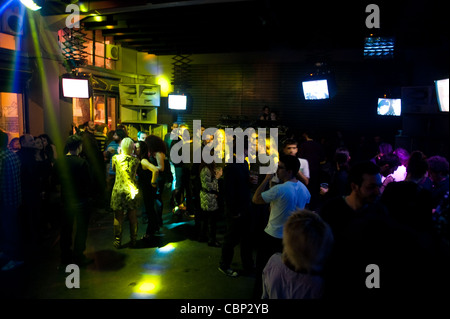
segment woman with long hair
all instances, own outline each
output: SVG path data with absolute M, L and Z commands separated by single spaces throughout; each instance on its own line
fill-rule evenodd
M 140 162 L 137 158 L 133 156 L 134 148 L 134 141 L 130 138 L 126 137 L 122 139 L 120 146 L 122 151 L 112 157 L 112 168 L 115 172 L 115 182 L 111 197 L 111 208 L 114 212 L 114 240 L 113 245 L 117 248 L 121 248 L 122 230 L 122 226 L 125 215 L 125 211 L 127 212 L 130 224 L 130 246 L 134 247 L 136 243 L 138 226 L 137 217 L 137 208 L 139 203 L 138 198 L 139 191 L 136 179 L 137 171 Z
M 146 145 L 147 143 L 149 154 L 149 162 L 157 169 L 153 175 L 152 179 L 152 183 L 156 183 L 156 195 L 155 200 L 156 206 L 156 210 L 158 221 L 158 225 L 157 229 L 156 234 L 159 234 L 159 229 L 163 224 L 162 216 L 163 208 L 162 193 L 164 189 L 165 181 L 165 171 L 166 167 L 169 171 L 170 167 L 166 158 L 166 144 L 162 139 L 155 135 L 148 135 L 145 140 Z
M 140 163 L 137 170 L 138 186 L 142 196 L 145 212 L 148 218 L 148 222 L 146 232 L 142 239 L 149 240 L 159 229 L 159 220 L 155 209 L 156 189 L 156 180 L 152 180 L 156 173 L 157 175 L 158 169 L 154 165 L 150 163 L 150 157 L 147 143 L 143 141 L 138 141 L 135 145 L 136 155 Z
M 53 165 L 54 163 L 58 156 L 57 157 L 57 152 L 56 147 L 53 142 L 49 136 L 49 135 L 44 133 L 44 134 L 39 135 L 38 137 L 42 139 L 45 154 L 51 161 Z
M 222 168 L 216 167 L 216 163 L 213 161 L 208 164 L 202 160 L 200 167 L 200 178 L 201 182 L 200 201 L 203 218 L 202 217 L 203 224 L 201 227 L 201 231 L 200 240 L 202 241 L 207 239 L 209 246 L 216 247 L 220 247 L 221 245 L 216 239 L 217 220 L 219 212 L 219 184 L 218 180 L 222 175 Z

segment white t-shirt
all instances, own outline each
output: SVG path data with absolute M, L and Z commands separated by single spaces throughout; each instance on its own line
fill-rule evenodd
M 266 233 L 276 238 L 282 238 L 283 232 L 283 226 L 291 214 L 297 209 L 303 209 L 307 203 L 309 203 L 311 197 L 310 193 L 304 184 L 299 181 L 293 182 L 288 181 L 284 183 L 276 185 L 263 193 L 261 195 L 264 201 L 271 204 L 271 209 L 268 223 L 265 229 Z

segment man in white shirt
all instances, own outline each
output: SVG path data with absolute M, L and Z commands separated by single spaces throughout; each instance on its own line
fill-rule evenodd
M 260 273 L 271 256 L 277 252 L 282 252 L 282 245 L 283 227 L 289 217 L 298 209 L 303 209 L 309 203 L 311 196 L 308 190 L 304 184 L 297 180 L 297 174 L 299 170 L 300 163 L 296 157 L 291 155 L 281 155 L 278 163 L 277 174 L 282 184 L 276 185 L 268 190 L 263 192 L 263 191 L 274 175 L 268 174 L 255 192 L 252 201 L 256 204 L 265 204 L 270 203 L 270 214 L 268 223 L 264 231 L 257 254 L 256 260 L 257 276 L 257 282 L 255 286 L 255 295 L 261 297 L 261 290 Z
M 283 141 L 282 146 L 282 151 L 284 155 L 289 155 L 296 156 L 300 163 L 300 167 L 296 177 L 300 181 L 306 186 L 308 185 L 310 176 L 309 165 L 308 161 L 306 159 L 297 157 L 298 149 L 298 142 L 295 140 L 290 138 Z M 275 184 L 281 183 L 276 173 L 271 182 Z

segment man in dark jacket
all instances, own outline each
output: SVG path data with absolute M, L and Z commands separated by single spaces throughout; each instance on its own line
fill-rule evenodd
M 254 267 L 252 252 L 251 238 L 249 238 L 251 225 L 250 209 L 251 201 L 249 165 L 245 159 L 247 150 L 247 142 L 244 141 L 245 149 L 243 154 L 233 154 L 233 161 L 224 167 L 224 195 L 225 209 L 227 224 L 227 231 L 224 238 L 222 249 L 222 253 L 219 265 L 219 270 L 227 276 L 235 277 L 239 274 L 230 268 L 234 253 L 234 247 L 240 244 L 240 251 L 242 264 L 244 272 L 248 273 L 252 271 Z M 234 150 L 236 150 L 236 138 L 234 144 Z
M 82 150 L 82 138 L 77 135 L 70 135 L 66 142 L 67 154 L 56 162 L 56 170 L 57 182 L 61 187 L 61 195 L 63 207 L 62 212 L 61 238 L 60 242 L 61 252 L 61 264 L 64 265 L 75 263 L 81 266 L 91 262 L 84 255 L 86 244 L 90 214 L 90 209 L 89 200 L 92 195 L 92 189 L 88 186 L 92 185 L 92 176 L 89 164 L 85 159 L 79 156 Z M 72 249 L 72 239 L 73 227 L 76 222 L 76 232 L 74 239 L 73 252 Z

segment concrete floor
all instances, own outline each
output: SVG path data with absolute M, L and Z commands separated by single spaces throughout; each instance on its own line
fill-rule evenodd
M 95 212 L 91 218 L 87 243 L 86 256 L 94 260 L 91 264 L 80 268 L 80 288 L 66 288 L 66 279 L 71 280 L 73 273 L 59 267 L 60 255 L 58 235 L 57 231 L 39 245 L 31 258 L 23 265 L 13 270 L 0 272 L 1 296 L 9 298 L 44 299 L 251 299 L 253 290 L 254 276 L 227 277 L 217 270 L 221 252 L 221 248 L 209 247 L 206 243 L 193 240 L 194 219 L 187 216 L 175 217 L 168 211 L 163 213 L 164 225 L 162 231 L 165 235 L 149 245 L 138 243 L 138 247 L 117 249 L 112 246 L 113 234 L 113 214 Z M 232 267 L 238 271 L 241 267 L 238 247 L 236 247 Z M 218 240 L 222 241 L 225 230 L 225 224 L 223 218 L 218 223 Z M 139 238 L 144 234 L 146 225 L 140 215 L 139 220 Z M 127 220 L 124 224 L 123 244 L 127 243 L 129 239 Z

